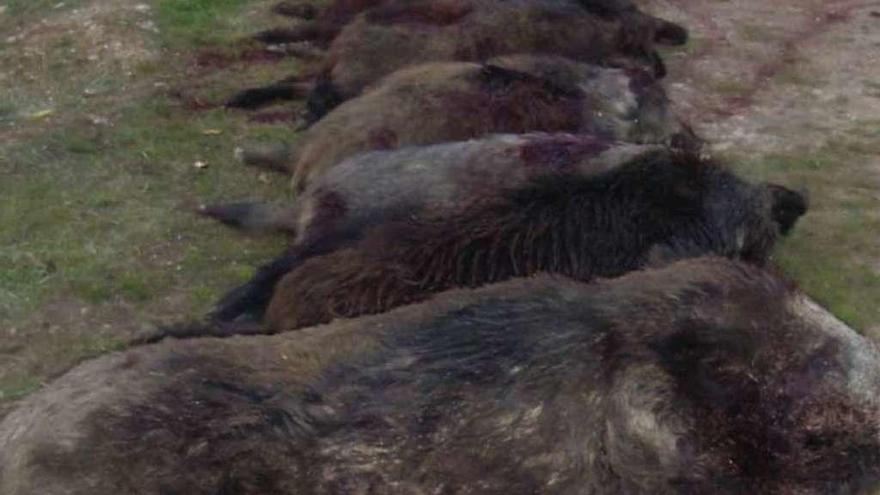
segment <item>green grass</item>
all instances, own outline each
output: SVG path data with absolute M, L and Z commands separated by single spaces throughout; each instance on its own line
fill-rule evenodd
M 17 109 L 15 105 L 11 102 L 5 101 L 0 101 L 0 125 L 5 121 L 9 121 L 15 118 L 17 113 Z
M 214 281 L 241 279 L 241 262 L 218 262 L 222 257 L 241 255 L 242 246 L 259 251 L 248 259 L 255 262 L 277 248 L 277 242 L 243 239 L 196 217 L 184 204 L 195 205 L 202 201 L 248 197 L 282 197 L 287 193 L 283 179 L 267 185 L 257 180 L 257 176 L 232 161 L 234 143 L 229 137 L 245 135 L 239 120 L 221 111 L 193 115 L 165 100 L 157 99 L 123 109 L 112 131 L 96 134 L 87 129 L 61 129 L 8 150 L 13 172 L 0 186 L 4 201 L 0 208 L 0 222 L 7 226 L 0 233 L 1 290 L 25 296 L 33 304 L 18 306 L 26 313 L 61 289 L 94 304 L 111 301 L 116 297 L 135 304 L 151 301 L 177 284 L 186 285 L 186 278 L 204 276 L 203 271 Z M 152 246 L 160 259 L 152 261 L 142 246 Z M 202 170 L 192 166 L 197 159 L 210 165 Z M 57 272 L 47 274 L 43 265 L 55 265 Z M 220 135 L 205 135 L 204 130 L 220 131 Z M 173 267 L 160 264 L 173 259 Z M 33 260 L 23 267 L 20 260 Z
M 775 82 L 789 85 L 807 87 L 813 87 L 821 85 L 821 76 L 813 71 L 809 70 L 803 66 L 803 62 L 797 65 L 792 64 L 783 68 L 774 77 Z
M 126 343 L 120 339 L 100 337 L 82 339 L 71 351 L 85 359 L 95 357 L 110 352 L 121 350 L 126 347 Z
M 676 46 L 657 46 L 661 54 L 664 58 L 669 56 L 679 54 L 677 55 L 689 56 L 695 54 L 706 46 L 706 40 L 695 36 L 691 32 L 685 44 Z
M 738 31 L 744 40 L 759 43 L 768 43 L 777 39 L 779 35 L 778 29 L 775 29 L 764 25 L 754 24 L 746 24 L 738 27 Z
M 715 79 L 709 83 L 714 91 L 725 96 L 736 96 L 745 94 L 751 90 L 751 86 L 750 81 L 730 78 L 725 78 L 723 79 Z
M 248 32 L 241 23 L 239 14 L 242 8 L 253 1 L 249 0 L 158 0 L 157 5 L 157 21 L 166 46 L 178 48 L 196 45 L 218 44 L 229 41 Z
M 10 26 L 27 23 L 37 16 L 44 15 L 49 12 L 58 11 L 62 11 L 82 5 L 86 0 L 3 0 L 0 5 L 6 7 L 5 13 L 0 14 L 0 33 L 5 32 Z
M 236 41 L 255 25 L 243 10 L 268 11 L 271 0 L 160 0 L 151 2 L 160 33 L 139 32 L 148 46 L 162 47 L 159 56 L 130 67 L 131 75 L 115 62 L 88 63 L 77 34 L 49 32 L 38 58 L 29 58 L 17 50 L 0 50 L 0 70 L 26 68 L 33 80 L 26 85 L 0 88 L 0 132 L 15 130 L 12 139 L 0 140 L 0 323 L 0 347 L 16 360 L 0 361 L 0 409 L 81 360 L 124 347 L 132 331 L 151 322 L 170 323 L 200 318 L 226 289 L 249 278 L 255 266 L 277 254 L 285 239 L 244 237 L 195 215 L 192 210 L 198 203 L 249 198 L 283 199 L 289 195 L 287 180 L 273 177 L 268 183 L 233 161 L 233 147 L 249 140 L 294 138 L 292 129 L 283 125 L 252 125 L 238 112 L 192 110 L 167 90 L 178 86 L 208 100 L 219 100 L 234 90 L 281 77 L 296 69 L 295 62 L 230 67 L 210 74 L 193 66 L 193 54 L 203 46 L 239 46 Z M 33 22 L 59 11 L 51 9 L 57 2 L 12 1 L 0 19 L 4 26 Z M 114 17 L 103 21 L 124 32 L 133 20 Z M 38 119 L 28 115 L 51 108 L 52 114 Z M 207 169 L 194 167 L 196 160 L 209 163 Z M 66 1 L 63 9 L 87 3 Z M 125 16 L 130 10 L 122 9 L 113 16 Z
M 32 376 L 18 376 L 7 380 L 0 381 L 0 401 L 10 401 L 18 399 L 27 395 L 35 391 L 40 388 L 41 384 L 40 380 Z
M 827 144 L 815 150 L 778 154 L 762 157 L 728 157 L 742 174 L 755 180 L 772 181 L 809 190 L 810 196 L 810 211 L 799 222 L 789 238 L 784 239 L 778 247 L 775 259 L 786 274 L 790 276 L 809 294 L 846 322 L 863 331 L 880 325 L 880 267 L 868 265 L 880 261 L 880 244 L 876 243 L 880 229 L 880 203 L 871 188 L 865 182 L 866 166 L 880 150 L 880 142 L 864 138 L 876 135 L 877 125 L 864 121 Z
M 880 232 L 880 221 L 865 219 L 860 209 L 843 213 L 833 220 L 819 220 L 808 217 L 790 239 L 786 239 L 778 249 L 777 260 L 785 272 L 795 280 L 809 294 L 843 320 L 857 328 L 864 330 L 880 322 L 880 306 L 876 305 L 880 297 L 880 276 L 853 253 L 869 254 L 871 248 L 867 233 Z M 878 253 L 873 252 L 875 260 Z

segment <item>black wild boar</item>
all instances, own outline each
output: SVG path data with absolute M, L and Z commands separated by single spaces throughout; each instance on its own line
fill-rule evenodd
M 495 59 L 487 64 L 456 62 L 419 65 L 397 72 L 367 94 L 345 103 L 302 135 L 290 156 L 275 160 L 274 168 L 285 168 L 292 173 L 294 188 L 299 190 L 343 159 L 363 151 L 466 140 L 494 133 L 523 133 L 533 131 L 591 133 L 607 139 L 655 143 L 672 141 L 675 137 L 688 135 L 679 121 L 670 114 L 665 92 L 649 74 L 576 63 L 556 57 L 513 56 Z
M 660 77 L 666 72 L 654 46 L 655 40 L 664 43 L 683 43 L 687 37 L 686 31 L 678 26 L 646 15 L 634 9 L 627 14 L 614 14 L 611 9 L 604 9 L 607 15 L 597 15 L 570 0 L 434 0 L 418 2 L 395 2 L 369 9 L 350 23 L 337 35 L 324 24 L 308 24 L 294 29 L 286 41 L 300 41 L 305 38 L 333 40 L 322 66 L 299 77 L 291 78 L 273 85 L 241 92 L 227 103 L 231 107 L 254 108 L 278 99 L 291 99 L 309 95 L 309 122 L 315 121 L 341 102 L 360 94 L 365 88 L 397 70 L 416 64 L 443 61 L 464 61 L 481 62 L 496 56 L 520 53 L 563 56 L 577 61 L 625 67 L 640 67 L 652 70 Z M 265 41 L 282 42 L 286 30 L 274 30 L 261 34 Z
M 299 194 L 292 205 L 249 203 L 237 203 L 204 207 L 201 212 L 236 227 L 251 230 L 281 230 L 293 235 L 290 249 L 277 260 L 263 267 L 249 283 L 232 291 L 217 306 L 214 317 L 221 321 L 230 321 L 247 311 L 263 312 L 277 279 L 308 257 L 329 252 L 358 238 L 368 229 L 381 223 L 429 214 L 441 218 L 469 201 L 524 186 L 537 177 L 558 174 L 572 174 L 591 177 L 616 168 L 642 155 L 649 153 L 669 155 L 672 151 L 657 145 L 638 145 L 616 142 L 591 135 L 549 134 L 538 133 L 523 135 L 497 135 L 477 140 L 363 153 L 347 159 L 320 176 Z
M 411 220 L 402 231 L 422 232 L 414 236 L 432 236 L 436 221 L 448 221 L 447 229 L 481 229 L 491 224 L 490 214 L 505 219 L 520 212 L 523 217 L 503 227 L 526 238 L 534 223 L 566 206 L 560 196 L 554 204 L 555 186 L 544 183 L 537 189 L 530 184 L 540 177 L 555 176 L 561 183 L 581 183 L 580 198 L 593 201 L 580 206 L 586 210 L 558 211 L 560 223 L 546 226 L 576 236 L 596 235 L 597 250 L 611 242 L 619 250 L 631 237 L 643 243 L 651 229 L 666 231 L 671 238 L 694 236 L 692 243 L 703 242 L 696 252 L 720 250 L 736 255 L 743 255 L 746 238 L 754 239 L 753 259 L 763 261 L 778 232 L 786 234 L 807 208 L 805 197 L 777 185 L 754 186 L 741 182 L 719 165 L 661 147 L 604 142 L 588 136 L 534 134 L 522 136 L 497 136 L 482 140 L 359 155 L 334 168 L 300 196 L 291 208 L 242 204 L 206 208 L 203 212 L 233 224 L 249 223 L 246 227 L 271 227 L 290 230 L 295 236 L 291 247 L 278 259 L 260 268 L 252 280 L 228 293 L 217 305 L 213 317 L 220 321 L 231 321 L 246 313 L 260 319 L 279 279 L 310 258 L 356 243 L 365 233 L 385 223 L 371 236 L 389 244 L 406 242 L 398 234 L 402 220 Z M 597 216 L 617 215 L 612 224 L 620 229 L 633 228 L 641 211 L 653 208 L 675 212 L 675 198 L 678 193 L 692 194 L 693 211 L 680 210 L 679 218 L 703 223 L 703 232 L 675 232 L 676 225 L 655 225 L 637 232 L 599 232 L 608 221 Z M 528 210 L 509 193 L 523 195 L 544 189 L 548 203 L 537 196 L 527 199 Z M 586 266 L 594 262 L 587 251 L 569 254 Z M 460 241 L 473 234 L 464 230 L 442 236 Z M 565 226 L 560 215 L 572 214 L 577 225 Z M 548 239 L 530 239 L 531 249 L 537 249 Z M 473 240 L 477 244 L 503 232 L 499 231 Z M 444 248 L 450 256 L 458 255 L 454 244 Z M 599 213 L 591 210 L 594 202 L 603 208 Z M 388 230 L 396 231 L 385 241 L 381 240 Z M 633 244 L 627 248 L 638 250 L 649 247 Z M 577 186 L 569 191 L 563 184 L 559 192 L 576 192 Z M 681 250 L 684 243 L 665 250 Z M 611 271 L 628 269 L 623 263 Z M 627 201 L 617 206 L 618 195 Z M 522 252 L 517 263 L 527 262 Z
M 764 264 L 780 233 L 788 232 L 807 207 L 804 197 L 780 186 L 748 184 L 721 166 L 689 153 L 647 153 L 597 175 L 549 175 L 515 190 L 483 196 L 443 214 L 382 224 L 370 230 L 360 241 L 325 255 L 307 259 L 284 276 L 275 288 L 264 317 L 270 331 L 283 331 L 317 324 L 337 317 L 376 313 L 424 299 L 437 292 L 463 286 L 470 287 L 540 272 L 556 272 L 585 282 L 595 277 L 614 277 L 647 265 L 679 258 L 715 254 Z
M 0 492 L 5 495 L 234 494 L 287 495 L 373 494 L 392 495 L 448 494 L 731 495 L 836 495 L 870 493 L 880 479 L 880 355 L 875 343 L 861 336 L 782 281 L 750 265 L 705 257 L 589 285 L 547 276 L 515 280 L 476 290 L 451 291 L 423 304 L 297 333 L 243 338 L 170 341 L 110 355 L 83 364 L 25 400 L 0 425 Z

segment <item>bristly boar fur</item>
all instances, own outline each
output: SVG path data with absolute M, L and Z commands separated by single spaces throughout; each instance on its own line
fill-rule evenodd
M 432 8 L 436 10 L 436 3 L 407 0 L 336 0 L 320 9 L 313 2 L 293 1 L 281 1 L 272 8 L 275 13 L 305 20 L 290 28 L 277 28 L 260 33 L 255 37 L 269 43 L 281 43 L 312 42 L 318 44 L 327 44 L 338 34 L 341 29 L 362 12 L 378 7 L 399 12 L 404 8 L 406 13 L 398 13 L 397 17 L 408 16 L 410 21 L 432 18 L 436 20 L 438 12 L 431 16 Z M 630 23 L 637 24 L 650 25 L 656 33 L 655 42 L 668 44 L 681 44 L 687 41 L 687 31 L 678 25 L 652 17 L 642 12 L 629 0 L 578 0 L 577 3 L 588 12 L 607 18 L 631 18 Z M 389 13 L 384 13 L 377 16 L 388 19 Z M 455 12 L 446 12 L 447 19 Z
M 512 192 L 481 198 L 439 217 L 406 220 L 377 226 L 353 246 L 307 260 L 285 276 L 275 288 L 264 320 L 271 331 L 283 331 L 325 322 L 337 317 L 376 313 L 427 298 L 430 294 L 457 287 L 470 287 L 544 271 L 562 274 L 585 281 L 597 276 L 612 277 L 654 263 L 712 253 L 764 264 L 779 234 L 787 232 L 807 209 L 804 197 L 783 187 L 747 184 L 723 167 L 690 154 L 649 153 L 607 172 L 593 176 L 549 176 Z
M 683 43 L 688 35 L 682 27 L 648 16 L 633 8 L 624 14 L 597 15 L 570 0 L 433 0 L 424 2 L 401 1 L 369 9 L 346 26 L 333 40 L 322 68 L 307 70 L 306 74 L 271 86 L 241 92 L 230 100 L 229 106 L 249 108 L 260 106 L 279 98 L 296 98 L 303 94 L 298 83 L 308 81 L 315 87 L 309 100 L 310 121 L 317 120 L 339 103 L 359 94 L 368 86 L 398 70 L 415 64 L 443 61 L 484 61 L 495 56 L 519 53 L 563 56 L 573 60 L 622 67 L 643 67 L 661 76 L 666 73 L 653 41 Z M 334 36 L 326 24 L 306 24 L 292 30 L 287 41 L 318 40 Z M 262 33 L 264 40 L 282 42 L 286 29 Z M 290 91 L 286 97 L 280 90 L 288 86 Z
M 591 285 L 545 276 L 438 295 L 431 302 L 297 333 L 243 338 L 171 341 L 105 356 L 82 365 L 25 400 L 0 425 L 0 492 L 5 495 L 234 494 L 285 495 L 375 494 L 390 495 L 450 494 L 729 495 L 838 495 L 871 493 L 878 488 L 880 355 L 875 343 L 861 336 L 783 282 L 754 267 L 717 258 L 686 261 Z
M 576 63 L 556 57 L 513 56 L 494 59 L 486 64 L 456 62 L 418 65 L 395 73 L 367 94 L 346 103 L 304 133 L 287 161 L 295 189 L 302 190 L 316 177 L 345 158 L 360 152 L 465 140 L 496 133 L 523 133 L 532 131 L 590 133 L 609 139 L 655 143 L 669 142 L 689 133 L 668 109 L 668 100 L 661 86 L 647 74 Z
M 218 303 L 213 315 L 218 321 L 231 321 L 246 312 L 262 313 L 278 279 L 307 257 L 327 253 L 359 238 L 369 228 L 385 222 L 429 215 L 440 217 L 477 198 L 496 195 L 503 191 L 522 187 L 538 177 L 549 175 L 572 174 L 588 177 L 612 170 L 646 153 L 672 153 L 659 145 L 638 145 L 612 141 L 593 135 L 552 134 L 536 133 L 523 135 L 496 135 L 476 140 L 362 153 L 344 161 L 317 178 L 289 205 L 246 202 L 205 206 L 200 212 L 235 227 L 253 231 L 278 230 L 292 234 L 291 246 L 280 258 L 260 268 L 252 280 L 230 292 Z
M 501 135 L 478 140 L 396 150 L 365 153 L 347 160 L 318 179 L 289 206 L 246 203 L 205 207 L 201 212 L 233 225 L 248 229 L 273 228 L 288 231 L 294 236 L 290 246 L 282 256 L 260 268 L 251 280 L 227 293 L 217 304 L 211 318 L 221 322 L 231 321 L 245 314 L 260 319 L 279 279 L 308 259 L 353 244 L 376 225 L 419 217 L 454 218 L 474 200 L 496 197 L 508 191 L 525 187 L 540 177 L 562 175 L 594 179 L 603 174 L 612 175 L 631 162 L 648 159 L 664 163 L 674 163 L 681 159 L 677 151 L 657 146 L 608 142 L 594 136 L 558 134 L 531 134 L 517 136 Z M 742 206 L 744 210 L 754 208 L 773 219 L 785 234 L 806 209 L 806 199 L 778 185 L 755 186 L 754 195 L 773 204 L 768 213 L 760 204 Z M 170 333 L 182 336 L 176 328 L 149 336 L 152 341 Z M 231 327 L 224 327 L 218 334 L 231 331 Z M 746 201 L 750 195 L 744 192 L 741 200 Z M 186 336 L 196 336 L 187 330 Z

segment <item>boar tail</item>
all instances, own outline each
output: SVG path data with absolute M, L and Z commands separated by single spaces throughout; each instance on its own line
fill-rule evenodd
M 244 315 L 249 316 L 251 320 L 257 321 L 261 320 L 274 292 L 275 287 L 282 277 L 304 261 L 309 255 L 303 256 L 295 246 L 280 257 L 268 264 L 261 266 L 250 280 L 244 284 L 231 290 L 219 300 L 209 315 L 211 321 L 222 323 L 235 321 Z
M 310 42 L 322 45 L 328 44 L 340 32 L 340 27 L 332 23 L 318 22 L 304 22 L 294 27 L 276 28 L 262 31 L 253 36 L 257 41 L 267 44 L 284 44 Z
M 291 164 L 294 162 L 296 149 L 285 143 L 278 142 L 276 143 L 252 145 L 235 149 L 235 156 L 237 160 L 245 165 L 259 168 L 286 175 L 292 175 Z
M 211 322 L 196 322 L 154 327 L 140 332 L 128 343 L 133 346 L 153 344 L 168 338 L 186 339 L 190 338 L 209 337 L 221 338 L 236 335 L 263 335 L 275 333 L 257 321 L 229 322 L 209 321 Z
M 301 99 L 306 97 L 311 93 L 314 84 L 310 81 L 303 81 L 296 79 L 287 79 L 265 86 L 245 89 L 237 93 L 228 100 L 225 105 L 227 108 L 256 109 L 281 101 L 287 101 Z
M 209 217 L 233 228 L 247 232 L 262 233 L 274 233 L 278 232 L 291 235 L 296 235 L 296 222 L 298 215 L 298 208 L 294 205 L 258 202 L 238 202 L 233 203 L 202 205 L 196 210 L 198 214 Z

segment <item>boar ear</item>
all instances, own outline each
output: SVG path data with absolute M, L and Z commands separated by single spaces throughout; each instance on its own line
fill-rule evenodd
M 771 202 L 771 215 L 773 219 L 779 226 L 780 231 L 784 236 L 791 230 L 798 219 L 808 211 L 808 198 L 806 192 L 797 192 L 777 184 L 767 184 L 766 187 L 770 194 Z

